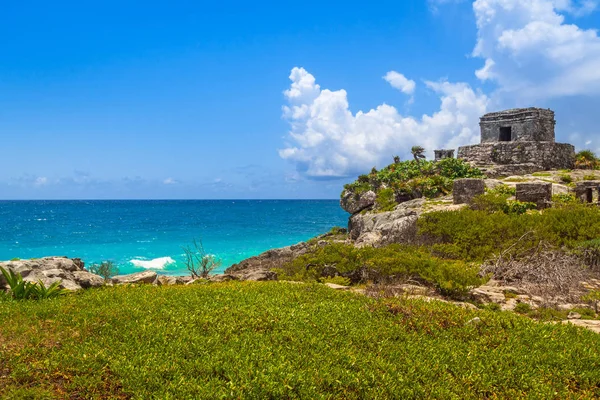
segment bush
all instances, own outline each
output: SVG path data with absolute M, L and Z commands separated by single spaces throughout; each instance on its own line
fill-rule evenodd
M 559 193 L 552 196 L 552 202 L 555 207 L 563 207 L 568 206 L 575 205 L 579 203 L 579 201 L 573 193 Z
M 99 264 L 94 264 L 89 267 L 89 271 L 94 274 L 99 275 L 107 281 L 112 277 L 119 274 L 119 269 L 115 266 L 113 262 L 109 261 L 104 261 Z
M 507 185 L 501 184 L 492 189 L 487 189 L 486 192 L 500 195 L 515 196 L 516 194 L 516 187 L 511 186 Z
M 596 207 L 588 207 L 582 204 L 567 207 L 546 209 L 543 213 L 529 213 L 521 215 L 496 212 L 492 213 L 478 210 L 464 209 L 457 211 L 433 212 L 423 215 L 418 221 L 420 240 L 458 258 L 468 261 L 485 261 L 494 254 L 516 242 L 528 232 L 532 233 L 519 242 L 518 247 L 523 250 L 537 246 L 541 240 L 556 247 L 564 246 L 570 249 L 575 249 L 585 242 L 600 237 L 600 210 Z
M 507 205 L 507 201 L 510 195 L 489 191 L 474 198 L 471 207 L 474 210 L 484 211 L 489 213 L 493 212 L 504 211 Z
M 537 204 L 530 202 L 524 202 L 513 200 L 508 200 L 503 210 L 506 214 L 515 214 L 520 215 L 525 213 L 530 210 L 534 210 L 537 209 Z
M 58 281 L 53 283 L 47 288 L 42 281 L 35 282 L 24 281 L 21 275 L 11 270 L 6 270 L 0 266 L 0 272 L 4 277 L 10 288 L 9 296 L 15 300 L 40 299 L 47 299 L 59 296 L 67 292 L 63 289 L 59 288 L 60 282 Z
M 186 259 L 185 260 L 186 267 L 193 278 L 207 278 L 212 271 L 221 265 L 221 261 L 217 259 L 214 255 L 206 253 L 201 240 L 193 240 L 192 245 L 183 247 Z
M 593 151 L 589 150 L 582 150 L 576 154 L 576 159 L 575 164 L 576 168 L 583 169 L 597 169 L 600 164 L 600 162 Z
M 479 270 L 478 266 L 459 261 L 443 260 L 433 256 L 425 249 L 419 247 L 395 244 L 380 248 L 365 247 L 357 248 L 352 245 L 341 243 L 333 243 L 323 247 L 315 247 L 305 254 L 298 257 L 277 270 L 282 280 L 318 281 L 326 267 L 335 267 L 337 273 L 343 276 L 352 276 L 358 271 L 365 269 L 370 273 L 370 277 L 383 281 L 390 280 L 416 280 L 431 284 L 439 290 L 442 294 L 454 297 L 461 297 L 472 287 L 480 285 L 488 279 L 478 276 Z
M 452 184 L 455 179 L 462 178 L 478 178 L 483 177 L 482 172 L 460 159 L 448 158 L 437 162 L 423 160 L 417 161 L 413 160 L 396 162 L 378 171 L 374 170 L 368 175 L 362 175 L 354 182 L 345 185 L 343 190 L 352 192 L 357 197 L 371 189 L 378 194 L 383 191 L 381 200 L 385 203 L 376 208 L 382 210 L 392 209 L 395 204 L 396 194 L 412 198 L 423 197 L 432 198 L 450 193 L 452 189 Z
M 531 306 L 527 303 L 520 302 L 515 306 L 514 311 L 520 314 L 527 314 L 531 312 L 532 310 Z
M 393 211 L 397 204 L 395 200 L 395 195 L 394 190 L 390 188 L 380 190 L 377 194 L 377 201 L 376 199 L 377 210 L 382 212 L 389 211 Z
M 573 182 L 573 178 L 568 174 L 561 174 L 559 177 L 560 181 L 564 183 L 568 184 Z

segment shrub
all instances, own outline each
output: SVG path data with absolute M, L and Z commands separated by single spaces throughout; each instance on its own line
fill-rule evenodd
M 578 199 L 576 198 L 575 194 L 571 193 L 559 193 L 552 196 L 552 202 L 555 207 L 562 207 L 574 205 L 579 203 Z
M 89 271 L 94 274 L 98 275 L 105 279 L 107 282 L 111 277 L 119 274 L 119 269 L 115 266 L 113 262 L 109 261 L 104 261 L 99 264 L 94 264 L 89 267 Z
M 207 278 L 212 271 L 221 265 L 221 261 L 217 259 L 214 255 L 206 253 L 201 240 L 193 240 L 192 245 L 183 247 L 186 259 L 185 260 L 186 267 L 193 278 Z
M 518 215 L 523 214 L 530 210 L 535 210 L 537 207 L 536 203 L 528 202 L 524 202 L 513 200 L 508 200 L 503 210 L 506 214 L 516 214 Z
M 587 174 L 583 176 L 583 180 L 589 181 L 594 180 L 598 179 L 596 178 L 598 177 L 594 174 Z
M 502 184 L 491 189 L 487 189 L 486 192 L 489 193 L 500 195 L 515 196 L 516 194 L 516 187 L 511 186 Z
M 568 184 L 573 182 L 573 179 L 570 174 L 564 174 L 564 173 L 560 175 L 559 178 L 561 182 Z
M 357 248 L 352 245 L 341 243 L 333 243 L 323 247 L 315 247 L 305 254 L 298 257 L 277 270 L 281 278 L 285 280 L 291 280 L 314 281 L 319 280 L 326 267 L 334 267 L 340 275 L 349 277 L 358 271 L 365 269 L 371 273 L 371 277 L 382 281 L 391 280 L 404 280 L 413 279 L 429 283 L 437 288 L 442 294 L 455 297 L 462 297 L 471 287 L 480 285 L 488 279 L 479 277 L 479 267 L 460 261 L 452 261 L 440 259 L 431 255 L 426 249 L 419 247 L 395 244 L 379 248 L 366 247 L 362 248 Z
M 47 288 L 42 281 L 36 283 L 23 280 L 22 275 L 11 270 L 6 270 L 0 266 L 0 273 L 2 273 L 10 288 L 10 292 L 9 294 L 11 298 L 16 300 L 37 299 L 47 299 L 59 296 L 67 292 L 63 289 L 59 288 L 60 282 L 58 281 L 53 283 Z
M 594 152 L 590 150 L 582 150 L 576 154 L 575 160 L 575 164 L 576 168 L 583 169 L 597 169 L 600 163 Z
M 468 261 L 484 261 L 500 250 L 516 242 L 528 232 L 533 233 L 519 242 L 519 248 L 523 250 L 537 246 L 541 240 L 557 247 L 565 246 L 570 249 L 575 249 L 585 242 L 600 237 L 600 210 L 596 207 L 588 207 L 582 204 L 567 207 L 546 209 L 543 213 L 529 213 L 521 215 L 466 209 L 428 213 L 419 218 L 418 223 L 421 242 L 429 244 L 433 244 L 458 258 Z
M 489 213 L 493 212 L 502 211 L 505 209 L 509 195 L 489 191 L 474 198 L 471 207 L 474 210 L 484 211 Z
M 347 278 L 340 276 L 336 276 L 334 277 L 330 277 L 322 278 L 321 281 L 323 283 L 330 283 L 339 285 L 343 286 L 347 286 L 351 285 L 351 282 L 349 278 Z
M 599 308 L 600 298 L 600 290 L 594 290 L 589 292 L 581 298 L 583 299 L 582 300 L 586 301 L 592 304 L 596 313 L 600 312 Z
M 520 302 L 515 306 L 514 311 L 520 314 L 527 314 L 531 312 L 532 310 L 531 306 L 527 303 Z
M 394 190 L 390 188 L 386 188 L 379 191 L 377 195 L 377 198 L 376 202 L 378 211 L 392 211 L 397 204 L 395 200 L 395 195 Z

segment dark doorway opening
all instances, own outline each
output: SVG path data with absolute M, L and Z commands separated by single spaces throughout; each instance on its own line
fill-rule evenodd
M 501 127 L 500 130 L 500 135 L 499 140 L 502 141 L 511 141 L 512 139 L 512 128 L 510 127 Z

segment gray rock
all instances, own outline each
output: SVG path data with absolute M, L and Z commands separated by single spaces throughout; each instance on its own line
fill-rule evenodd
M 337 290 L 348 290 L 351 288 L 348 286 L 340 285 L 332 283 L 325 283 L 324 285 L 332 289 Z
M 552 196 L 552 183 L 517 183 L 516 188 L 516 201 L 536 203 L 538 209 L 542 209 L 546 208 L 551 204 Z
M 374 205 L 377 197 L 376 193 L 372 191 L 368 191 L 359 195 L 357 195 L 351 191 L 345 190 L 342 194 L 340 202 L 340 206 L 346 211 L 351 214 L 355 214 Z
M 471 204 L 475 197 L 485 193 L 485 183 L 483 179 L 464 178 L 455 180 L 453 184 L 453 200 L 454 204 Z
M 570 311 L 567 317 L 567 319 L 572 320 L 577 319 L 581 319 L 581 315 L 578 313 Z
M 275 272 L 267 270 L 250 270 L 248 271 L 241 271 L 236 273 L 232 275 L 239 280 L 246 281 L 272 281 L 277 280 L 277 275 Z
M 233 280 L 237 280 L 239 279 L 235 276 L 230 274 L 219 274 L 215 275 L 208 276 L 208 280 L 212 282 L 224 282 Z
M 372 214 L 358 214 L 351 217 L 349 224 L 349 231 L 351 239 L 356 240 L 355 244 L 359 246 L 370 245 L 381 246 L 393 243 L 410 243 L 415 240 L 417 233 L 417 226 L 418 212 L 415 210 L 402 208 L 394 211 Z
M 157 277 L 157 273 L 153 271 L 144 271 L 138 273 L 123 275 L 116 276 L 112 278 L 112 284 L 140 284 L 142 283 L 151 284 L 155 281 Z
M 0 267 L 20 274 L 25 281 L 34 282 L 41 282 L 45 285 L 48 286 L 55 282 L 60 282 L 60 287 L 69 290 L 79 290 L 83 288 L 101 286 L 105 281 L 99 276 L 92 274 L 84 269 L 84 263 L 79 259 L 70 259 L 66 257 L 46 257 L 38 259 L 10 261 L 0 263 Z M 0 274 L 0 289 L 7 289 L 7 283 Z
M 99 287 L 104 285 L 105 281 L 102 277 L 91 273 L 87 271 L 83 270 L 84 271 L 76 271 L 72 273 L 77 283 L 84 289 L 94 287 Z
M 476 325 L 481 323 L 482 322 L 481 318 L 477 317 L 476 317 L 472 319 L 468 321 L 467 321 L 466 325 Z
M 158 275 L 154 283 L 155 284 L 159 286 L 182 285 L 190 279 L 184 279 L 189 277 L 174 276 Z

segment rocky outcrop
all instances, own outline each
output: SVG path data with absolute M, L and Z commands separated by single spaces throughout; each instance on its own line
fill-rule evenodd
M 417 228 L 416 222 L 426 200 L 421 198 L 402 203 L 396 207 L 394 211 L 389 212 L 358 214 L 351 216 L 349 223 L 349 230 L 350 238 L 354 241 L 357 246 L 373 245 L 374 246 L 382 246 L 393 243 L 410 243 L 416 238 Z
M 516 200 L 522 202 L 529 202 L 536 203 L 538 209 L 543 209 L 548 207 L 551 205 L 553 190 L 552 183 L 542 183 L 516 183 Z
M 454 204 L 470 204 L 473 202 L 474 198 L 485 193 L 485 183 L 483 179 L 472 179 L 466 178 L 464 179 L 458 179 L 454 181 L 453 186 L 453 200 Z
M 375 204 L 377 196 L 376 193 L 370 190 L 361 194 L 355 194 L 353 191 L 345 190 L 342 194 L 340 202 L 340 206 L 346 211 L 351 214 L 355 214 L 360 212 L 371 207 Z
M 79 259 L 70 259 L 66 257 L 46 257 L 38 259 L 9 261 L 0 263 L 0 267 L 12 271 L 21 275 L 25 281 L 34 282 L 42 282 L 45 286 L 49 286 L 55 282 L 60 282 L 60 287 L 69 290 L 78 290 L 86 288 L 103 286 L 105 280 L 97 275 L 91 273 L 84 269 L 84 263 Z M 0 289 L 7 289 L 7 283 L 0 273 Z
M 277 249 L 272 249 L 257 256 L 246 259 L 226 269 L 225 274 L 233 275 L 239 279 L 244 280 L 243 278 L 249 276 L 251 271 L 270 271 L 274 268 L 279 268 L 284 264 L 291 261 L 295 258 L 307 252 L 310 246 L 307 242 L 303 242 L 295 245 Z
M 150 284 L 154 283 L 157 279 L 157 273 L 153 271 L 145 271 L 137 273 L 124 275 L 116 276 L 112 278 L 112 283 L 117 285 L 122 284 Z

